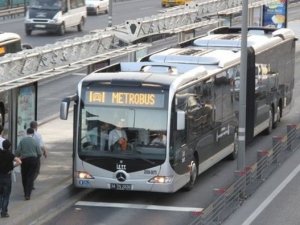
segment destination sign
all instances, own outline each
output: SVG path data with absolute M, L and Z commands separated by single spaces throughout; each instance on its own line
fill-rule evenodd
M 6 52 L 6 51 L 5 47 L 1 46 L 0 49 L 0 56 L 3 56 Z
M 148 107 L 163 108 L 164 106 L 164 94 L 151 93 L 133 92 L 101 91 L 87 91 L 86 94 L 86 103 L 91 104 L 111 106 L 127 106 Z

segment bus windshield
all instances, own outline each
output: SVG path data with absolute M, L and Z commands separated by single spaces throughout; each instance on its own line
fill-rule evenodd
M 51 9 L 55 9 L 55 10 L 63 8 L 62 7 L 62 1 L 60 0 L 31 0 L 30 3 L 30 7 L 32 8 L 36 8 Z
M 137 90 L 120 90 L 116 91 L 111 89 L 95 90 L 87 89 L 84 93 L 82 98 L 80 115 L 81 115 L 80 137 L 78 149 L 79 156 L 98 156 L 125 158 L 137 158 L 147 160 L 161 160 L 165 159 L 167 138 L 166 134 L 167 124 L 166 93 L 145 91 L 141 92 Z

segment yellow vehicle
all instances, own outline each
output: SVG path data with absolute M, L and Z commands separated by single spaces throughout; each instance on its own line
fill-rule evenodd
M 162 7 L 174 6 L 183 5 L 186 3 L 193 1 L 191 0 L 161 0 Z

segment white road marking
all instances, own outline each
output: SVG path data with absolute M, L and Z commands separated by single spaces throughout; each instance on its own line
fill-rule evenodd
M 73 73 L 72 74 L 72 75 L 79 76 L 86 76 L 88 74 L 85 73 L 75 72 Z
M 203 211 L 203 208 L 183 207 L 164 206 L 154 205 L 133 204 L 117 203 L 97 202 L 79 201 L 74 205 L 78 206 L 82 206 L 101 207 L 106 207 L 123 208 L 142 209 L 152 210 L 171 211 L 191 212 L 199 212 Z
M 300 170 L 300 165 L 298 165 L 289 175 L 271 194 L 266 198 L 252 214 L 244 221 L 242 225 L 250 225 L 260 214 L 272 201 L 288 184 L 299 172 Z

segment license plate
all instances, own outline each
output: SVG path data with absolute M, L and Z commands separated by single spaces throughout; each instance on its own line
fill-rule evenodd
M 110 186 L 111 189 L 114 190 L 132 190 L 132 185 L 130 184 L 121 184 L 111 183 Z
M 42 25 L 39 24 L 35 25 L 35 27 L 40 28 L 45 28 L 46 26 L 47 25 Z

